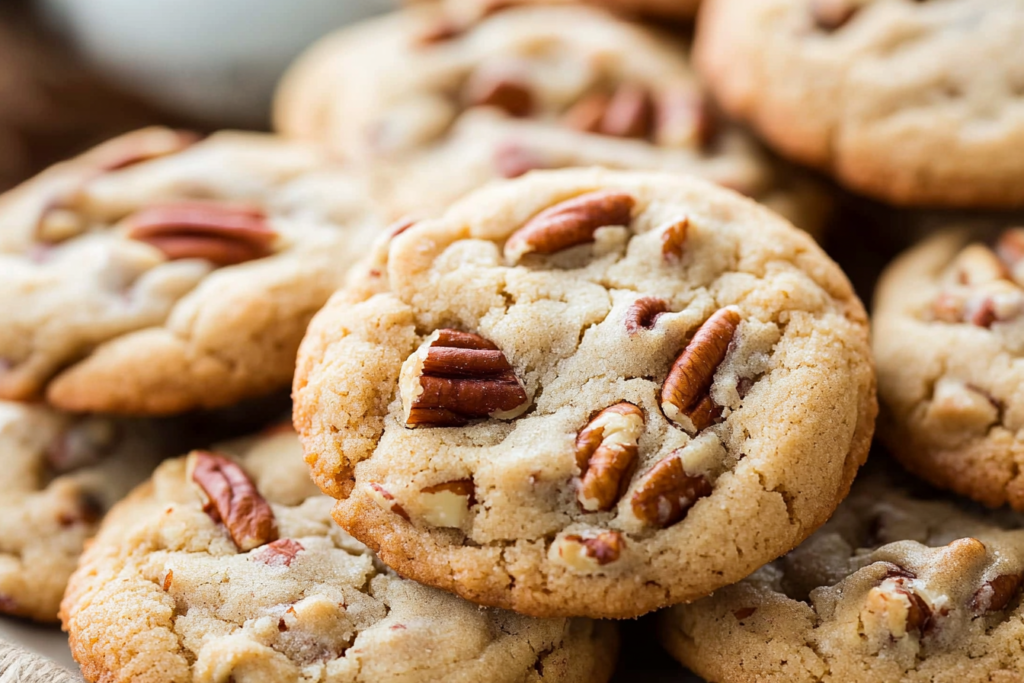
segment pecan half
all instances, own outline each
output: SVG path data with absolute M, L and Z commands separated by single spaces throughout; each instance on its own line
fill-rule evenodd
M 467 106 L 488 106 L 498 108 L 515 117 L 527 117 L 534 108 L 534 100 L 532 91 L 527 83 L 510 76 L 478 71 L 467 82 L 465 93 L 465 99 Z
M 475 488 L 472 479 L 466 479 L 446 482 L 426 487 L 420 490 L 420 502 L 421 514 L 425 521 L 434 526 L 439 527 L 460 528 L 468 521 L 470 508 L 475 502 L 474 496 Z
M 290 566 L 296 557 L 304 548 L 299 542 L 292 539 L 285 538 L 274 541 L 260 548 L 252 555 L 253 559 L 269 566 Z
M 650 91 L 644 86 L 633 83 L 625 83 L 618 87 L 609 102 L 600 125 L 600 133 L 611 136 L 629 138 L 645 138 L 650 135 L 654 124 L 654 104 Z
M 566 110 L 561 119 L 562 124 L 575 130 L 592 133 L 599 132 L 609 104 L 609 97 L 603 93 L 593 93 L 583 97 Z
M 184 201 L 145 208 L 128 217 L 124 223 L 128 238 L 148 243 L 161 251 L 171 260 L 194 258 L 205 259 L 219 266 L 232 265 L 269 256 L 272 252 L 272 245 L 277 235 L 268 225 L 263 211 L 255 207 L 213 202 Z
M 687 474 L 678 452 L 674 452 L 657 463 L 642 476 L 631 498 L 631 507 L 635 517 L 649 526 L 665 528 L 684 519 L 689 510 L 698 500 L 711 494 L 713 489 L 710 483 L 704 476 Z
M 591 535 L 569 534 L 561 537 L 553 544 L 551 555 L 553 560 L 573 570 L 584 573 L 598 571 L 603 567 L 619 560 L 625 547 L 625 541 L 618 531 L 605 530 Z
M 487 339 L 475 334 L 449 329 L 442 329 L 435 333 L 406 362 L 401 371 L 400 393 L 405 411 L 405 425 L 410 426 L 462 426 L 472 419 L 489 417 L 508 419 L 521 413 L 529 405 L 526 393 L 503 352 Z
M 689 225 L 689 219 L 685 217 L 667 226 L 661 233 L 662 247 L 662 257 L 667 261 L 677 261 L 682 258 Z
M 643 297 L 636 300 L 627 311 L 625 319 L 625 325 L 628 335 L 634 336 L 644 329 L 649 330 L 654 328 L 659 317 L 669 310 L 668 302 L 654 297 Z
M 276 539 L 278 535 L 274 514 L 268 502 L 260 495 L 251 479 L 238 465 L 226 457 L 207 451 L 194 451 L 190 457 L 191 478 L 205 495 L 204 511 L 216 522 L 223 523 L 236 546 L 243 551 L 251 550 Z
M 853 18 L 857 11 L 858 7 L 852 0 L 812 0 L 810 7 L 811 16 L 816 25 L 823 30 L 831 32 L 840 28 Z
M 597 229 L 609 226 L 629 226 L 635 199 L 627 193 L 611 190 L 602 190 L 583 194 L 545 209 L 536 215 L 508 239 L 504 248 L 505 258 L 515 264 L 527 253 L 550 254 L 593 241 Z
M 575 450 L 577 465 L 582 473 L 577 488 L 577 499 L 582 509 L 590 512 L 611 510 L 626 491 L 637 461 L 639 440 L 644 428 L 644 414 L 638 407 L 628 402 L 620 402 L 599 412 L 577 436 Z
M 1024 575 L 1018 574 L 1003 574 L 987 582 L 973 594 L 971 605 L 972 610 L 979 615 L 988 612 L 1000 611 L 1006 608 L 1014 597 L 1020 592 L 1021 586 L 1024 581 Z
M 661 396 L 661 407 L 666 416 L 689 431 L 698 431 L 710 425 L 716 417 L 717 410 L 708 393 L 713 383 L 715 372 L 724 359 L 741 320 L 740 314 L 733 308 L 724 308 L 713 314 L 698 330 L 690 342 L 673 364 L 662 387 Z

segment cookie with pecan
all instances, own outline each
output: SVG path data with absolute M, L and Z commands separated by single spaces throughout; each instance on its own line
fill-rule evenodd
M 1024 530 L 1020 516 L 989 514 L 948 501 L 914 497 L 878 476 L 862 478 L 833 518 L 798 548 L 745 579 L 693 604 L 676 606 L 659 616 L 662 643 L 682 663 L 711 682 L 736 683 L 755 680 L 770 683 L 817 683 L 823 681 L 847 681 L 851 683 L 913 683 L 929 681 L 960 681 L 967 683 L 1020 680 L 1024 673 L 1019 644 L 1024 632 L 1021 589 L 1024 584 Z
M 406 580 L 384 567 L 366 547 L 346 534 L 331 521 L 331 499 L 321 495 L 311 481 L 296 436 L 287 428 L 165 462 L 152 478 L 111 511 L 72 579 L 61 610 L 73 653 L 88 681 L 178 683 L 225 681 L 489 681 L 511 683 L 528 680 L 591 683 L 606 681 L 614 667 L 618 639 L 614 625 L 581 619 L 534 619 L 495 609 L 482 609 L 448 594 Z
M 0 401 L 0 534 L 0 612 L 44 622 L 55 622 L 61 596 L 87 539 L 95 533 L 104 512 L 150 474 L 162 456 L 172 455 L 175 441 L 168 429 L 152 421 L 118 420 L 96 417 L 76 417 L 39 407 Z
M 880 435 L 894 455 L 915 473 L 937 485 L 992 506 L 1010 505 L 1024 512 L 1024 479 L 1019 471 L 1024 447 L 1019 431 L 1024 427 L 1024 402 L 1018 394 L 1024 376 L 1024 228 L 1012 227 L 998 232 L 954 230 L 937 233 L 896 260 L 883 275 L 876 292 L 873 344 L 878 366 L 879 390 L 883 411 Z
M 1019 109 L 1024 86 L 1024 6 L 1014 0 L 710 0 L 702 6 L 696 33 L 695 60 L 718 103 L 728 113 L 750 124 L 782 155 L 829 172 L 849 188 L 898 205 L 1006 208 L 1024 206 L 1024 122 Z
M 317 149 L 259 134 L 219 133 L 203 141 L 190 134 L 164 129 L 147 129 L 117 138 L 73 160 L 56 166 L 0 198 L 0 399 L 27 400 L 43 397 L 60 409 L 135 414 L 166 414 L 228 405 L 282 388 L 290 382 L 295 351 L 308 320 L 342 281 L 346 268 L 372 239 L 378 222 L 358 180 L 331 167 Z
M 811 182 L 771 161 L 751 138 L 719 118 L 708 104 L 689 65 L 685 44 L 676 38 L 593 7 L 566 4 L 470 3 L 468 7 L 452 3 L 427 3 L 345 29 L 311 49 L 284 80 L 277 99 L 277 127 L 286 135 L 324 143 L 345 157 L 373 161 L 378 180 L 374 187 L 383 204 L 397 214 L 434 215 L 468 192 L 494 179 L 519 177 L 531 170 L 597 166 L 696 174 L 791 211 L 798 226 L 814 231 L 819 226 L 827 203 Z
M 406 227 L 356 271 L 366 277 L 342 291 L 314 318 L 301 349 L 294 388 L 295 420 L 320 488 L 338 500 L 334 518 L 402 574 L 479 602 L 537 615 L 631 616 L 701 596 L 738 579 L 799 543 L 833 512 L 867 454 L 876 408 L 865 313 L 841 271 L 807 236 L 761 206 L 704 181 L 657 174 L 575 170 L 541 172 L 476 191 L 439 218 Z

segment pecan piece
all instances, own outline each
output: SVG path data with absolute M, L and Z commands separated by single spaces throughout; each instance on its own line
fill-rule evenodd
M 430 337 L 403 365 L 400 382 L 400 393 L 405 411 L 405 425 L 410 426 L 462 426 L 472 419 L 488 417 L 507 419 L 517 416 L 529 405 L 526 392 L 504 354 L 491 342 L 476 334 L 443 328 Z
M 253 555 L 253 559 L 269 566 L 290 566 L 296 557 L 304 548 L 299 542 L 292 539 L 285 538 L 274 541 L 258 549 Z
M 718 410 L 708 393 L 713 383 L 715 372 L 724 359 L 741 320 L 740 314 L 733 308 L 723 308 L 712 315 L 698 330 L 690 342 L 673 364 L 663 385 L 661 393 L 661 406 L 666 417 L 682 426 L 689 431 L 699 431 L 708 426 L 716 419 Z
M 603 567 L 619 560 L 625 547 L 625 541 L 618 531 L 604 530 L 594 534 L 571 534 L 565 535 L 556 540 L 551 549 L 550 556 L 552 560 L 575 571 L 586 573 L 597 571 Z
M 194 451 L 190 457 L 191 478 L 206 497 L 203 509 L 215 522 L 223 523 L 236 546 L 243 551 L 248 551 L 277 539 L 278 535 L 274 514 L 268 502 L 260 495 L 251 479 L 238 465 L 226 457 L 207 451 Z
M 600 125 L 600 133 L 611 136 L 629 138 L 647 138 L 653 129 L 654 113 L 653 100 L 649 90 L 644 86 L 633 83 L 624 83 L 616 90 L 608 104 Z
M 673 87 L 659 98 L 656 112 L 655 137 L 657 144 L 670 147 L 703 149 L 710 145 L 717 132 L 715 116 L 707 100 L 694 90 Z
M 589 512 L 611 510 L 625 492 L 636 466 L 639 440 L 644 428 L 644 414 L 638 407 L 628 402 L 620 402 L 599 412 L 577 436 L 575 450 L 577 465 L 582 473 L 577 488 L 577 499 L 582 509 Z
M 470 479 L 451 481 L 425 487 L 420 492 L 420 503 L 423 519 L 433 526 L 439 527 L 460 528 L 468 521 L 470 508 L 475 502 L 474 494 L 475 490 L 474 482 Z
M 527 253 L 551 254 L 576 246 L 593 241 L 597 229 L 609 226 L 628 226 L 631 221 L 631 215 L 635 200 L 631 195 L 619 191 L 603 190 L 583 194 L 545 209 L 536 215 L 508 239 L 504 248 L 505 258 L 515 264 Z
M 960 284 L 970 286 L 988 283 L 1006 278 L 1008 274 L 1007 268 L 995 253 L 987 247 L 979 244 L 973 244 L 966 247 L 957 257 L 954 262 L 953 267 L 957 280 Z
M 667 261 L 677 261 L 682 258 L 689 225 L 689 219 L 685 217 L 666 227 L 663 231 L 661 236 L 662 242 L 662 257 Z
M 532 91 L 527 83 L 507 75 L 478 71 L 467 81 L 465 99 L 467 106 L 487 106 L 499 108 L 514 117 L 527 117 L 533 109 L 534 104 Z
M 369 485 L 374 497 L 381 506 L 389 510 L 408 522 L 410 517 L 402 505 L 398 503 L 393 494 L 392 494 L 382 486 L 376 483 L 371 482 Z
M 128 238 L 148 243 L 161 251 L 171 260 L 194 258 L 205 259 L 219 266 L 232 265 L 269 256 L 277 234 L 268 225 L 263 211 L 255 207 L 212 202 L 184 201 L 147 207 L 126 218 L 125 226 Z
M 923 635 L 930 633 L 936 626 L 935 616 L 929 603 L 911 587 L 909 578 L 898 576 L 885 579 L 882 583 L 869 591 L 865 604 L 861 611 L 861 620 L 864 625 L 873 635 L 884 633 L 893 638 L 901 638 L 913 632 Z
M 977 614 L 983 614 L 989 612 L 1000 611 L 1006 608 L 1014 597 L 1020 592 L 1021 585 L 1024 581 L 1024 575 L 1018 574 L 1003 574 L 987 582 L 973 594 L 971 605 L 972 610 Z
M 654 328 L 660 316 L 669 310 L 668 302 L 654 297 L 643 297 L 636 300 L 628 310 L 625 319 L 625 325 L 628 335 L 635 336 L 642 329 L 650 330 Z
M 852 0 L 812 0 L 810 7 L 811 16 L 816 25 L 823 30 L 831 32 L 840 28 L 853 18 L 857 11 L 858 7 Z
M 710 483 L 704 476 L 687 474 L 682 461 L 677 452 L 673 452 L 655 465 L 641 478 L 631 499 L 631 506 L 634 516 L 643 523 L 660 528 L 666 528 L 684 519 L 689 510 L 698 500 L 711 494 L 713 489 Z

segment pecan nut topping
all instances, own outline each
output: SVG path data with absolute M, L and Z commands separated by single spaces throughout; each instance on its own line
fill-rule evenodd
M 514 117 L 527 117 L 534 108 L 534 97 L 528 84 L 511 76 L 484 72 L 476 72 L 467 83 L 465 98 L 468 106 L 487 106 L 499 108 Z
M 577 499 L 582 509 L 589 512 L 611 510 L 625 492 L 636 466 L 639 440 L 644 428 L 644 413 L 636 406 L 627 402 L 621 402 L 599 412 L 577 436 L 575 450 L 577 465 L 582 473 L 577 488 Z
M 666 227 L 663 231 L 661 236 L 662 240 L 662 256 L 665 261 L 677 261 L 682 258 L 689 225 L 689 219 L 685 217 Z
M 128 238 L 148 243 L 163 252 L 168 259 L 173 260 L 192 258 L 205 259 L 219 266 L 233 265 L 265 257 L 273 253 L 273 244 L 278 234 L 269 227 L 264 212 L 256 207 L 214 202 L 184 201 L 148 207 L 133 214 L 124 221 Z
M 619 560 L 626 546 L 625 541 L 618 531 L 604 530 L 594 534 L 568 534 L 558 538 L 552 546 L 550 556 L 554 561 L 575 571 L 583 573 L 593 572 Z
M 552 254 L 576 246 L 594 241 L 594 234 L 599 228 L 611 226 L 629 226 L 635 199 L 629 194 L 611 190 L 603 190 L 583 194 L 555 205 L 537 214 L 507 240 L 504 250 L 506 259 L 515 264 L 527 253 Z
M 306 549 L 299 542 L 292 539 L 285 538 L 276 540 L 258 549 L 253 555 L 253 559 L 269 566 L 290 566 L 298 554 Z
M 632 496 L 630 503 L 634 516 L 646 525 L 661 528 L 665 528 L 681 521 L 697 501 L 711 494 L 713 489 L 709 481 L 702 474 L 691 475 L 686 472 L 682 460 L 676 451 L 659 462 L 642 476 Z
M 717 416 L 718 410 L 709 394 L 717 369 L 724 359 L 741 321 L 741 316 L 735 309 L 725 308 L 716 312 L 700 327 L 690 342 L 674 363 L 662 387 L 661 396 L 661 407 L 666 416 L 689 431 L 699 431 L 713 423 Z
M 659 317 L 669 310 L 668 303 L 661 299 L 650 297 L 643 297 L 636 300 L 626 313 L 625 324 L 628 335 L 633 336 L 639 334 L 641 330 L 650 330 L 654 328 Z
M 525 390 L 503 352 L 490 341 L 476 334 L 443 328 L 430 337 L 406 362 L 402 369 L 400 387 L 406 426 L 462 426 L 472 419 L 491 417 L 509 419 L 523 413 L 529 403 Z
M 972 610 L 977 614 L 1000 611 L 1006 608 L 1009 604 L 1019 593 L 1024 579 L 1024 575 L 1018 574 L 1005 574 L 998 576 L 987 582 L 973 594 L 971 605 Z
M 268 502 L 260 495 L 251 479 L 236 463 L 226 457 L 207 451 L 194 451 L 190 457 L 191 478 L 205 495 L 204 511 L 215 521 L 223 524 L 237 547 L 243 551 L 248 551 L 278 539 L 278 532 L 274 514 Z

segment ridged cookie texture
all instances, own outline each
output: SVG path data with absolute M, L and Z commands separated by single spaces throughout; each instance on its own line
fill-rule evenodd
M 30 618 L 42 622 L 55 622 L 62 594 L 87 539 L 94 535 L 106 510 L 152 473 L 162 457 L 173 454 L 175 440 L 170 433 L 153 422 L 72 416 L 36 406 L 0 401 L 0 534 L 0 613 Z
M 713 683 L 983 683 L 1020 681 L 1024 675 L 1020 646 L 1024 631 L 1020 590 L 1024 579 L 1024 533 L 1019 516 L 983 512 L 946 501 L 912 495 L 874 476 L 856 483 L 852 494 L 824 527 L 794 551 L 742 581 L 691 605 L 677 606 L 659 616 L 663 644 L 686 666 Z
M 876 293 L 873 345 L 878 364 L 879 395 L 884 410 L 879 434 L 896 457 L 917 474 L 935 484 L 992 506 L 1010 505 L 1024 511 L 1024 480 L 1019 473 L 1024 454 L 1020 431 L 1024 424 L 1024 401 L 1019 393 L 1024 379 L 1024 266 L 1024 228 L 1009 228 L 1003 231 L 955 229 L 940 232 L 902 255 L 884 273 Z
M 481 609 L 455 597 L 399 577 L 378 562 L 370 551 L 336 526 L 330 518 L 331 499 L 321 495 L 310 480 L 295 434 L 288 427 L 163 463 L 151 479 L 112 510 L 71 581 L 61 611 L 75 657 L 88 681 L 148 683 L 245 683 L 303 681 L 386 683 L 437 681 L 513 683 L 551 681 L 587 683 L 607 681 L 614 667 L 618 639 L 614 626 L 581 619 L 533 619 L 495 609 Z
M 317 149 L 259 134 L 221 132 L 201 141 L 192 135 L 165 129 L 146 129 L 117 138 L 71 161 L 54 167 L 0 198 L 0 397 L 12 400 L 46 399 L 61 409 L 132 414 L 166 414 L 228 405 L 287 386 L 304 326 L 342 280 L 345 270 L 373 240 L 377 215 L 358 179 L 331 167 Z
M 695 45 L 696 63 L 723 109 L 751 124 L 780 152 L 798 161 L 830 170 L 848 187 L 896 204 L 999 208 L 1024 205 L 1024 137 L 1024 5 L 1015 0 L 712 0 L 702 6 Z
M 751 138 L 716 115 L 708 105 L 691 68 L 684 41 L 596 8 L 567 3 L 427 3 L 344 29 L 313 47 L 285 77 L 276 101 L 277 127 L 288 136 L 320 142 L 347 158 L 371 162 L 376 194 L 393 215 L 435 216 L 467 192 L 493 180 L 516 177 L 530 170 L 593 166 L 696 174 L 774 205 L 789 214 L 800 227 L 813 231 L 819 227 L 828 203 L 813 183 L 770 160 Z
M 866 315 L 843 273 L 805 234 L 750 200 L 697 179 L 658 174 L 570 170 L 541 172 L 475 192 L 438 219 L 398 227 L 389 247 L 353 271 L 354 281 L 315 316 L 300 351 L 294 389 L 294 419 L 318 485 L 338 500 L 334 518 L 401 574 L 476 601 L 529 614 L 628 617 L 703 596 L 742 577 L 792 548 L 829 517 L 866 457 L 877 411 Z

